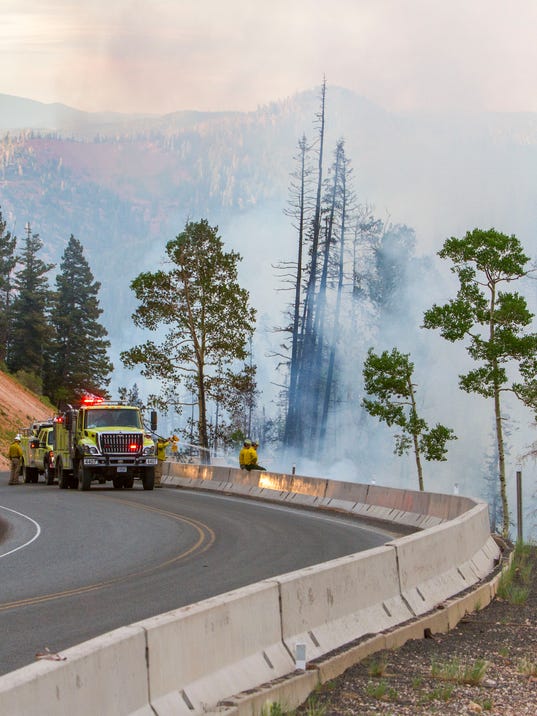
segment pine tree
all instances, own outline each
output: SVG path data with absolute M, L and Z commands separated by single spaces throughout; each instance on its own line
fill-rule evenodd
M 236 372 L 235 365 L 247 357 L 248 340 L 254 329 L 255 311 L 249 305 L 249 294 L 237 282 L 237 265 L 241 257 L 235 252 L 225 252 L 217 227 L 211 227 L 205 219 L 198 222 L 187 221 L 184 231 L 165 245 L 170 271 L 143 272 L 131 282 L 131 286 L 140 304 L 133 316 L 135 325 L 153 331 L 168 329 L 160 343 L 149 340 L 122 353 L 121 358 L 127 367 L 141 366 L 144 377 L 161 379 L 162 383 L 161 396 L 154 396 L 153 404 L 165 410 L 180 410 L 183 403 L 178 395 L 178 386 L 182 384 L 196 399 L 198 410 L 198 439 L 200 447 L 209 449 L 208 400 L 218 400 Z M 229 366 L 231 370 L 219 370 L 224 366 Z
M 35 387 L 39 390 L 43 379 L 44 357 L 49 341 L 49 332 L 47 318 L 47 313 L 51 298 L 51 294 L 46 274 L 53 268 L 55 264 L 46 264 L 37 256 L 43 245 L 38 234 L 32 234 L 29 222 L 26 226 L 27 233 L 22 254 L 16 258 L 21 267 L 15 274 L 14 285 L 16 296 L 12 306 L 12 324 L 11 345 L 7 361 L 8 368 L 15 373 L 20 371 L 30 375 L 37 381 Z
M 46 393 L 55 403 L 76 401 L 83 392 L 105 395 L 113 368 L 107 353 L 110 343 L 106 338 L 107 332 L 99 321 L 102 312 L 98 297 L 100 283 L 95 280 L 84 254 L 82 244 L 71 234 L 60 264 L 60 270 L 56 278 L 56 288 L 51 313 L 51 325 L 54 342 L 48 353 L 46 377 Z
M 3 218 L 1 210 L 0 211 L 0 363 L 5 363 L 8 355 L 10 342 L 11 317 L 13 282 L 13 273 L 16 263 L 15 251 L 16 245 L 16 237 L 6 230 L 7 225 Z

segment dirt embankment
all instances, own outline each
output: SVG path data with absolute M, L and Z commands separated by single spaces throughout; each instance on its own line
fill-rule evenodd
M 0 470 L 8 470 L 9 463 L 7 457 L 9 445 L 15 434 L 37 420 L 43 420 L 51 417 L 53 411 L 34 394 L 22 386 L 9 376 L 0 371 Z

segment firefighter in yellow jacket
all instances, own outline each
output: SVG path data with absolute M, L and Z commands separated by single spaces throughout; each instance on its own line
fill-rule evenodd
M 161 487 L 161 481 L 163 470 L 163 464 L 166 459 L 166 450 L 170 443 L 170 441 L 164 438 L 159 437 L 157 441 L 157 454 L 158 462 L 155 468 L 155 480 L 154 487 Z
M 9 485 L 14 485 L 19 484 L 19 475 L 23 454 L 21 446 L 21 436 L 17 434 L 9 448 L 8 456 L 10 461 L 10 474 Z
M 258 441 L 252 441 L 249 454 L 249 463 L 246 467 L 247 470 L 255 470 L 266 471 L 265 467 L 259 465 L 258 458 L 257 449 L 259 445 Z
M 244 442 L 239 454 L 239 461 L 240 469 L 245 469 L 247 464 L 250 464 L 251 459 L 251 455 L 250 450 L 252 446 L 252 441 L 247 438 Z

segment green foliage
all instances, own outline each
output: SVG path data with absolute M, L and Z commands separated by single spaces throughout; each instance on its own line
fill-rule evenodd
M 413 449 L 416 463 L 420 490 L 424 490 L 421 462 L 421 455 L 428 461 L 434 460 L 441 461 L 446 460 L 447 442 L 456 438 L 452 430 L 438 423 L 430 429 L 425 420 L 418 415 L 415 397 L 415 387 L 412 381 L 414 366 L 409 359 L 409 354 L 402 354 L 394 347 L 391 352 L 385 351 L 379 355 L 374 353 L 370 348 L 363 368 L 365 390 L 370 395 L 375 396 L 376 400 L 365 398 L 361 403 L 370 414 L 390 426 L 395 426 L 401 430 L 395 437 L 395 454 L 400 456 Z
M 393 701 L 397 699 L 398 695 L 397 691 L 384 680 L 380 680 L 379 682 L 370 682 L 366 685 L 365 690 L 368 696 L 384 701 Z
M 51 295 L 46 274 L 53 268 L 53 264 L 45 264 L 38 255 L 43 245 L 37 233 L 32 235 L 29 225 L 22 254 L 16 258 L 21 268 L 15 273 L 14 286 L 16 297 L 12 303 L 11 318 L 11 336 L 7 365 L 12 372 L 24 370 L 42 377 L 45 359 L 45 352 L 50 341 L 47 319 L 46 317 Z
M 497 596 L 514 604 L 522 604 L 526 603 L 530 592 L 533 579 L 533 571 L 532 550 L 531 545 L 520 542 L 516 544 L 513 558 L 509 567 L 503 571 L 498 583 Z
M 21 385 L 25 387 L 37 395 L 42 395 L 43 390 L 43 386 L 41 378 L 32 372 L 20 369 L 22 370 L 16 371 L 15 377 Z
M 454 658 L 447 662 L 440 662 L 433 660 L 431 664 L 431 676 L 442 680 L 473 685 L 478 685 L 483 679 L 490 664 L 481 658 L 469 663 L 461 663 L 458 658 Z
M 518 665 L 518 672 L 525 676 L 533 677 L 533 678 L 537 677 L 537 662 L 534 658 L 524 657 L 519 660 Z
M 451 271 L 458 276 L 459 287 L 456 297 L 441 306 L 435 305 L 424 314 L 424 328 L 439 329 L 441 336 L 451 342 L 466 340 L 466 351 L 478 365 L 459 377 L 459 385 L 465 392 L 477 394 L 494 401 L 500 489 L 503 512 L 503 533 L 507 538 L 510 526 L 505 473 L 505 449 L 502 428 L 501 393 L 509 389 L 537 414 L 537 334 L 526 331 L 533 320 L 524 298 L 515 292 L 500 291 L 500 284 L 508 284 L 527 275 L 526 265 L 529 260 L 517 238 L 496 231 L 475 229 L 460 239 L 453 237 L 446 241 L 438 256 L 452 261 Z M 519 377 L 509 385 L 509 369 L 518 367 Z
M 16 237 L 6 230 L 6 224 L 0 210 L 0 361 L 4 363 L 8 354 L 11 334 L 11 303 L 13 287 L 13 272 L 16 265 L 15 249 L 16 247 Z
M 366 665 L 368 674 L 373 677 L 378 678 L 383 676 L 386 672 L 388 665 L 387 658 L 385 654 L 381 654 L 380 656 L 373 658 L 368 661 Z
M 261 712 L 261 716 L 283 716 L 288 713 L 282 705 L 278 702 L 268 702 L 263 705 Z
M 95 281 L 80 242 L 71 235 L 61 260 L 59 273 L 56 278 L 56 289 L 51 302 L 50 320 L 52 339 L 47 355 L 45 390 L 56 403 L 76 401 L 84 391 L 105 396 L 113 367 L 107 354 L 110 343 L 107 339 L 107 331 L 99 321 L 102 312 L 98 297 L 100 283 Z
M 149 340 L 122 353 L 121 358 L 128 368 L 140 367 L 143 376 L 160 380 L 162 385 L 160 396 L 154 396 L 154 405 L 179 412 L 184 401 L 177 390 L 181 384 L 186 392 L 197 396 L 199 445 L 208 448 L 207 400 L 234 401 L 246 384 L 251 388 L 253 379 L 246 369 L 234 368 L 237 363 L 246 359 L 248 340 L 253 331 L 255 312 L 249 305 L 249 294 L 237 282 L 237 267 L 240 257 L 236 252 L 225 252 L 216 227 L 210 227 L 205 219 L 199 222 L 187 222 L 184 231 L 166 244 L 166 255 L 170 270 L 141 273 L 130 285 L 140 303 L 132 318 L 136 326 L 159 334 L 159 340 Z
M 129 390 L 125 387 L 119 387 L 118 390 L 119 400 L 124 403 L 128 405 L 138 406 L 142 412 L 145 412 L 146 407 L 142 400 L 140 396 L 138 387 L 136 382 Z
M 446 684 L 431 690 L 431 691 L 424 694 L 420 700 L 423 703 L 429 703 L 433 701 L 442 701 L 446 702 L 450 700 L 453 694 L 454 688 L 453 684 Z
M 306 716 L 324 716 L 327 711 L 327 706 L 320 703 L 314 695 L 308 698 L 305 704 L 300 711 Z

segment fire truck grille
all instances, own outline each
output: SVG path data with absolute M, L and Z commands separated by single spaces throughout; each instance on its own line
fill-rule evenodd
M 135 433 L 117 433 L 104 433 L 100 435 L 100 447 L 102 454 L 115 455 L 133 455 L 142 450 L 143 435 Z

